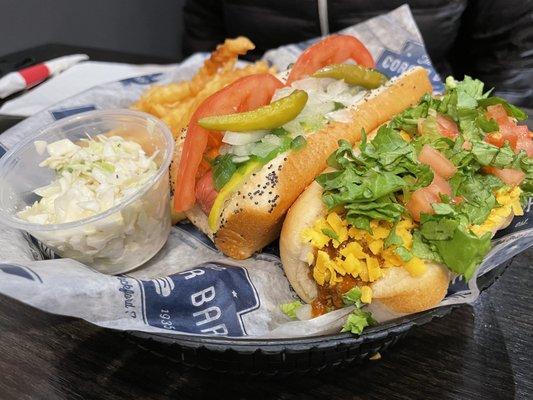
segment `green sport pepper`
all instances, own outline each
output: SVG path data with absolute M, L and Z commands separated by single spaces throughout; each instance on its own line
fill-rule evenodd
M 302 90 L 296 90 L 289 95 L 271 103 L 251 111 L 225 115 L 205 117 L 199 120 L 198 124 L 205 129 L 217 131 L 227 131 L 242 132 L 272 129 L 277 128 L 294 119 L 302 110 L 307 102 L 308 96 L 306 92 Z
M 388 78 L 383 74 L 373 69 L 366 68 L 359 65 L 349 64 L 334 64 L 325 67 L 315 72 L 312 76 L 319 78 L 327 78 L 342 79 L 349 84 L 361 86 L 367 89 L 373 89 L 378 87 L 385 83 Z

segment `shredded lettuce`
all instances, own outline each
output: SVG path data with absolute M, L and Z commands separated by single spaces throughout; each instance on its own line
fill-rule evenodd
M 373 318 L 370 312 L 362 310 L 363 304 L 361 300 L 362 290 L 357 286 L 355 286 L 344 294 L 342 298 L 345 305 L 352 305 L 356 307 L 354 311 L 350 314 L 348 316 L 341 332 L 350 332 L 356 335 L 360 335 L 363 331 L 365 327 L 376 324 L 376 322 Z
M 465 174 L 458 173 L 451 181 L 452 186 L 456 195 L 460 196 L 465 200 L 454 207 L 457 211 L 467 218 L 470 224 L 479 224 L 484 222 L 488 216 L 490 212 L 497 204 L 496 199 L 493 193 L 494 190 L 504 186 L 502 181 L 491 175 L 483 175 L 471 173 Z
M 393 245 L 401 246 L 404 244 L 402 239 L 396 232 L 397 222 L 396 222 L 390 232 L 388 236 L 385 240 L 384 245 L 385 248 L 389 247 Z
M 421 259 L 434 261 L 439 263 L 443 262 L 442 258 L 435 247 L 430 243 L 424 240 L 423 240 L 421 232 L 419 230 L 415 230 L 413 234 L 413 243 L 411 251 L 413 255 Z
M 323 234 L 324 234 L 332 239 L 338 240 L 339 238 L 337 234 L 332 229 L 326 228 L 324 228 L 321 230 Z
M 433 174 L 429 167 L 418 163 L 416 159 L 416 150 L 414 146 L 402 139 L 397 131 L 388 126 L 380 128 L 373 141 L 368 143 L 364 132 L 359 154 L 355 153 L 347 141 L 339 141 L 339 148 L 328 158 L 328 164 L 338 171 L 322 174 L 316 180 L 324 189 L 322 198 L 329 210 L 341 206 L 345 208 L 347 221 L 354 226 L 370 231 L 370 220 L 375 219 L 393 222 L 398 220 L 405 211 L 404 206 L 397 200 L 395 195 L 401 191 L 405 193 L 430 184 L 433 178 Z
M 484 257 L 490 249 L 490 241 L 492 234 L 488 232 L 480 238 L 475 235 L 462 228 L 458 228 L 453 232 L 453 236 L 449 240 L 443 241 L 434 241 L 435 246 L 445 265 L 454 272 L 465 277 L 466 281 L 472 277 L 478 264 L 482 261 Z
M 416 135 L 419 119 L 428 117 L 428 113 L 430 109 L 436 109 L 440 103 L 440 100 L 433 98 L 430 94 L 425 94 L 417 106 L 412 107 L 408 109 L 394 118 L 389 125 L 391 128 L 399 130 L 403 130 L 412 135 Z
M 342 332 L 350 332 L 356 335 L 360 335 L 366 327 L 373 325 L 377 323 L 372 316 L 371 312 L 364 311 L 360 309 L 356 309 L 349 315 L 341 331 Z
M 358 308 L 360 308 L 364 305 L 361 301 L 361 297 L 362 293 L 360 288 L 357 286 L 355 286 L 352 288 L 347 292 L 343 294 L 342 298 L 345 305 L 353 305 L 357 307 Z
M 517 107 L 507 102 L 506 100 L 496 96 L 490 96 L 492 97 L 484 98 L 479 100 L 479 105 L 485 108 L 491 105 L 502 104 L 506 110 L 509 115 L 519 120 L 526 120 L 528 117 L 524 111 Z
M 295 301 L 287 303 L 281 304 L 279 305 L 281 311 L 290 318 L 293 319 L 297 319 L 296 312 L 303 304 L 299 300 L 295 300 Z

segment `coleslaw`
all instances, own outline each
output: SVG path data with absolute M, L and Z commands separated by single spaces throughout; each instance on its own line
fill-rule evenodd
M 160 180 L 147 192 L 133 201 L 126 203 L 156 177 L 159 167 L 156 162 L 158 151 L 148 156 L 139 143 L 118 136 L 99 135 L 94 138 L 87 137 L 75 143 L 67 138 L 50 143 L 39 141 L 34 142 L 35 150 L 41 154 L 48 153 L 48 157 L 38 165 L 52 170 L 55 177 L 48 185 L 37 188 L 32 192 L 39 197 L 33 204 L 18 212 L 17 217 L 29 222 L 39 224 L 60 224 L 83 220 L 99 215 L 124 202 L 126 206 L 104 218 L 95 220 L 70 229 L 35 233 L 36 237 L 63 257 L 68 257 L 97 267 L 104 272 L 117 273 L 145 261 L 143 257 L 155 253 L 151 250 L 165 242 L 170 228 L 168 178 Z

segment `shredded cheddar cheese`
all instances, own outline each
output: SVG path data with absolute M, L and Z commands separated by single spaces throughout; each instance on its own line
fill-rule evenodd
M 400 130 L 400 135 L 403 140 L 407 142 L 411 142 L 412 139 L 410 135 L 406 131 L 402 130 Z
M 368 304 L 371 303 L 372 299 L 372 291 L 371 287 L 365 285 L 361 287 L 361 302 Z
M 511 213 L 517 216 L 523 215 L 523 211 L 520 202 L 521 189 L 517 187 L 510 189 L 505 187 L 496 191 L 495 195 L 497 202 L 500 206 L 492 209 L 486 220 L 482 224 L 476 225 L 472 225 L 470 228 L 475 235 L 481 236 L 488 232 L 492 232 L 500 228 Z
M 415 257 L 406 263 L 394 252 L 395 246 L 384 247 L 385 240 L 389 235 L 394 225 L 385 221 L 371 221 L 372 233 L 348 225 L 347 221 L 335 212 L 331 212 L 324 218 L 320 218 L 312 226 L 302 230 L 301 237 L 303 241 L 311 244 L 315 251 L 307 254 L 308 265 L 313 265 L 312 274 L 315 281 L 320 285 L 335 285 L 348 275 L 365 283 L 371 283 L 383 277 L 383 268 L 394 267 L 405 267 L 411 275 L 418 276 L 424 272 L 425 263 Z M 412 248 L 412 236 L 411 232 L 415 225 L 411 219 L 402 219 L 396 225 L 396 233 L 403 241 L 403 245 L 408 249 Z M 364 298 L 370 302 L 372 297 L 370 286 L 364 285 Z
M 412 257 L 407 263 L 405 263 L 404 267 L 411 275 L 415 277 L 423 275 L 425 273 L 427 269 L 427 265 L 420 259 L 416 257 Z

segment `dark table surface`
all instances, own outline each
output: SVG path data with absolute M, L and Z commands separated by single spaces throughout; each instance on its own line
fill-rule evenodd
M 162 344 L 146 350 L 144 340 L 122 333 L 99 328 L 79 320 L 47 314 L 0 295 L 0 400 L 19 399 L 167 399 L 260 399 L 264 398 L 287 399 L 533 399 L 533 295 L 533 248 L 518 256 L 500 279 L 482 295 L 473 306 L 463 306 L 445 317 L 413 330 L 408 337 L 383 354 L 381 359 L 314 375 L 266 380 L 202 372 L 181 366 L 174 358 L 170 347 Z M 113 57 L 105 51 L 100 59 L 95 49 L 92 59 L 135 62 L 158 62 L 151 59 L 124 58 L 119 52 Z M 67 49 L 63 54 L 73 53 Z

